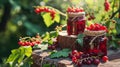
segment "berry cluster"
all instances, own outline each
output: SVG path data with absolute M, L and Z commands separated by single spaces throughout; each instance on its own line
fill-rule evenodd
M 105 11 L 109 11 L 110 9 L 110 4 L 108 0 L 105 0 L 104 6 L 105 10 Z
M 93 64 L 98 65 L 100 62 L 100 57 L 95 54 L 91 53 L 92 54 L 85 54 L 81 52 L 76 51 L 78 50 L 73 50 L 69 55 L 72 60 L 72 61 L 75 65 L 82 66 L 82 64 L 88 64 L 86 65 Z M 103 59 L 102 57 L 103 62 L 104 62 L 108 61 L 108 57 L 107 56 L 103 56 Z
M 46 12 L 50 13 L 51 18 L 52 16 L 52 21 L 54 18 L 56 13 L 54 9 L 52 9 L 45 7 L 37 7 L 36 9 L 35 7 L 35 12 L 38 14 L 42 12 Z
M 58 46 L 57 42 L 54 42 L 53 45 L 49 45 L 48 48 L 48 49 L 53 50 L 55 50 Z
M 26 37 L 20 38 L 18 44 L 21 46 L 33 46 L 41 43 L 41 39 L 39 35 L 36 35 L 36 37 Z
M 87 15 L 88 17 L 89 22 L 90 20 L 94 20 L 95 18 L 94 13 L 86 13 L 86 17 Z
M 80 12 L 84 12 L 83 8 L 78 8 L 72 7 L 68 7 L 67 12 L 74 12 L 72 13 Z
M 104 30 L 107 32 L 107 28 L 106 27 L 101 25 L 102 24 L 94 23 L 96 24 L 91 24 L 91 25 L 87 27 L 87 30 L 93 31 L 97 31 Z

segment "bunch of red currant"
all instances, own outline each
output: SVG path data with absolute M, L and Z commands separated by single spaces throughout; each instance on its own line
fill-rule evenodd
M 52 21 L 54 18 L 56 13 L 54 9 L 52 9 L 45 7 L 37 7 L 36 9 L 35 7 L 35 12 L 38 14 L 42 12 L 46 12 L 50 13 L 51 18 L 52 16 Z
M 107 33 L 107 28 L 104 26 L 100 24 L 97 23 L 93 24 L 92 24 L 85 29 L 92 31 L 96 31 L 105 30 Z
M 54 50 L 58 47 L 58 43 L 56 42 L 52 43 L 54 44 L 48 46 L 48 49 L 53 50 Z
M 41 39 L 41 38 L 37 33 L 36 37 L 23 37 L 22 39 L 22 36 L 19 40 L 18 44 L 21 46 L 32 46 L 40 44 L 42 40 Z
M 109 11 L 110 9 L 110 4 L 108 0 L 105 0 L 104 6 L 105 10 L 105 11 Z
M 78 8 L 72 7 L 68 7 L 67 12 L 72 12 L 73 13 L 80 12 L 84 12 L 83 8 Z
M 93 53 L 89 54 L 81 52 L 76 51 L 78 50 L 73 50 L 69 55 L 72 60 L 72 61 L 75 65 L 82 66 L 82 64 L 88 64 L 86 65 L 93 64 L 98 65 L 100 62 L 100 57 L 97 55 Z M 104 62 L 108 61 L 108 57 L 107 56 L 103 56 L 102 59 L 103 63 Z

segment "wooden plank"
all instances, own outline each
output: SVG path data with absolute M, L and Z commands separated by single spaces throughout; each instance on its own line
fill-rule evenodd
M 43 52 L 39 50 L 34 50 L 32 55 L 33 59 L 33 63 L 32 67 L 41 67 L 41 63 L 43 66 L 43 64 L 48 63 L 53 64 L 57 67 L 75 67 L 72 63 L 71 59 L 67 58 L 52 59 L 49 58 L 49 52 L 51 51 L 43 51 Z M 82 67 L 120 67 L 120 51 L 115 51 L 114 53 L 114 51 L 110 54 L 108 54 L 108 56 L 110 60 L 109 61 L 105 63 L 101 63 L 98 65 L 92 65 L 94 64 L 88 65 L 82 65 Z M 110 50 L 107 52 L 110 53 Z M 42 64 L 41 62 L 42 59 Z

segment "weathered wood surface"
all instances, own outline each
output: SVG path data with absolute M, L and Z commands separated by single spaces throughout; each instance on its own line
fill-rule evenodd
M 75 35 L 67 35 L 67 32 L 65 31 L 61 31 L 63 32 L 59 32 L 59 34 L 57 38 L 58 46 L 61 48 L 66 48 L 75 49 L 79 50 L 83 48 L 80 48 L 81 46 L 76 42 L 77 36 Z M 78 48 L 78 47 L 79 47 L 79 48 Z
M 51 59 L 47 56 L 49 56 L 49 51 L 46 51 L 42 52 L 39 50 L 35 50 L 32 55 L 33 59 L 33 67 L 43 67 L 40 65 L 43 65 L 45 63 L 55 64 L 56 66 L 57 67 L 75 67 L 72 63 L 72 61 L 70 59 L 66 58 L 52 59 Z M 82 67 L 120 67 L 120 50 L 116 51 L 113 51 L 109 50 L 108 53 L 109 61 L 105 63 L 101 63 L 98 65 L 82 65 Z M 43 63 L 41 63 L 42 60 Z

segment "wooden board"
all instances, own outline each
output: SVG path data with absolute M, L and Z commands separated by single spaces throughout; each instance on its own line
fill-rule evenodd
M 72 59 L 66 58 L 52 59 L 49 58 L 49 52 L 51 52 L 47 50 L 47 51 L 34 50 L 32 56 L 33 60 L 33 64 L 32 67 L 42 67 L 42 65 L 46 63 L 50 63 L 52 66 L 53 64 L 57 67 L 77 67 L 75 66 L 74 66 L 71 60 Z M 109 53 L 108 56 L 110 60 L 109 61 L 105 63 L 101 63 L 98 65 L 92 65 L 94 64 L 88 65 L 82 65 L 82 67 L 120 67 L 120 51 L 114 51 L 116 52 L 112 51 L 112 54 L 110 49 L 108 52 Z M 41 62 L 42 59 L 42 64 Z

